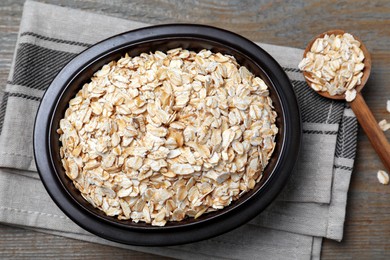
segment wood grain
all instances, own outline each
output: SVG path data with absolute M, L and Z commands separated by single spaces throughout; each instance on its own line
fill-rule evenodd
M 152 255 L 139 252 L 96 244 L 89 243 L 77 240 L 69 239 L 63 237 L 47 235 L 42 233 L 1 225 L 0 228 L 0 258 L 3 259 L 15 258 L 20 259 L 101 259 L 120 259 L 126 257 L 133 259 L 156 259 L 156 257 Z M 158 259 L 169 259 L 159 256 Z
M 330 29 L 339 28 L 352 33 L 362 39 L 372 55 L 372 69 L 370 79 L 362 92 L 377 121 L 385 118 L 390 121 L 390 116 L 386 111 L 386 100 L 390 98 L 390 1 L 345 0 L 341 1 L 316 1 L 250 0 L 246 1 L 190 0 L 135 0 L 131 1 L 81 0 L 62 1 L 58 0 L 45 0 L 44 2 L 150 23 L 192 22 L 212 25 L 234 31 L 254 41 L 304 48 L 313 36 Z M 384 168 L 364 133 L 359 130 L 358 143 L 358 152 L 348 197 L 347 215 L 344 238 L 341 243 L 328 240 L 323 241 L 322 259 L 390 259 L 390 187 L 379 184 L 376 178 L 377 169 Z M 161 257 L 73 240 L 0 225 L 0 258 L 51 258 L 92 259 L 110 257 L 140 259 L 160 259 Z M 0 83 L 6 82 L 12 58 L 23 7 L 24 0 L 1 0 L 0 8 Z M 385 136 L 390 139 L 390 130 Z

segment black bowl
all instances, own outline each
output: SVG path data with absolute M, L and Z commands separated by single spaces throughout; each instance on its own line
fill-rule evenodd
M 126 244 L 151 246 L 174 245 L 197 241 L 221 234 L 244 224 L 264 210 L 282 189 L 292 171 L 298 156 L 301 134 L 301 121 L 296 97 L 289 79 L 276 61 L 266 52 L 252 42 L 236 34 L 220 29 L 206 26 L 181 24 L 146 27 L 115 36 L 96 44 L 80 54 L 67 64 L 55 78 L 43 97 L 36 117 L 34 133 L 34 151 L 37 168 L 46 189 L 55 202 L 69 218 L 88 231 L 104 238 Z M 134 57 L 142 52 L 165 51 L 177 47 L 197 51 L 205 49 L 235 56 L 240 65 L 246 66 L 250 71 L 264 80 L 270 88 L 270 95 L 278 115 L 276 123 L 279 129 L 276 139 L 277 145 L 270 161 L 263 174 L 263 179 L 251 190 L 222 210 L 206 214 L 197 219 L 189 218 L 179 222 L 169 222 L 162 228 L 143 223 L 134 223 L 130 220 L 126 221 L 107 216 L 84 200 L 65 173 L 61 163 L 59 151 L 60 145 L 59 136 L 56 132 L 59 126 L 59 120 L 63 117 L 69 101 L 97 70 L 110 61 L 118 59 L 126 53 Z

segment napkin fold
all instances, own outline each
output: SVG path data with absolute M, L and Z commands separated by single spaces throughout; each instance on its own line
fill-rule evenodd
M 79 53 L 98 41 L 122 32 L 146 26 L 146 24 L 27 0 L 25 4 L 14 58 L 8 81 L 0 87 L 0 222 L 52 234 L 146 252 L 185 259 L 197 257 L 197 259 L 216 258 L 266 259 L 270 258 L 287 259 L 316 259 L 320 257 L 322 237 L 338 240 L 342 239 L 348 188 L 356 151 L 357 121 L 352 111 L 341 102 L 327 100 L 318 95 L 308 87 L 297 67 L 303 53 L 300 49 L 257 43 L 272 55 L 282 66 L 291 80 L 299 102 L 303 124 L 303 136 L 301 153 L 296 167 L 286 187 L 272 205 L 249 223 L 229 233 L 200 242 L 180 246 L 151 248 L 127 246 L 107 241 L 92 235 L 76 225 L 60 211 L 47 194 L 36 171 L 33 155 L 32 139 L 34 119 L 40 100 L 45 90 L 55 76 L 64 65 Z

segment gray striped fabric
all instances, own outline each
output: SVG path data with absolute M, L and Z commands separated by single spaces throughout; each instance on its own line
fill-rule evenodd
M 302 50 L 259 43 L 259 45 L 272 55 L 282 66 L 291 80 L 298 98 L 303 120 L 303 146 L 297 166 L 288 184 L 278 198 L 268 209 L 242 228 L 216 238 L 197 243 L 177 247 L 153 248 L 129 247 L 109 242 L 109 244 L 179 258 L 235 258 L 264 259 L 273 257 L 283 259 L 302 259 L 319 258 L 322 237 L 338 240 L 342 240 L 347 193 L 356 150 L 357 121 L 353 113 L 343 102 L 329 101 L 319 96 L 306 85 L 300 72 L 296 67 L 302 55 Z M 0 222 L 38 230 L 44 232 L 100 243 L 107 244 L 105 240 L 92 236 L 69 220 L 53 203 L 42 186 L 35 168 L 32 149 L 32 135 L 35 114 L 44 91 L 61 68 L 76 55 L 96 42 L 118 33 L 145 26 L 145 24 L 35 2 L 27 1 L 24 10 L 12 68 L 7 82 L 2 83 L 0 91 Z

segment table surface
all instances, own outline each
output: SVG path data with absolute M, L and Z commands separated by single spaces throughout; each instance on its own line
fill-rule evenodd
M 206 1 L 188 0 L 184 1 L 176 0 L 135 0 L 131 1 L 79 0 L 62 1 L 58 0 L 45 0 L 45 2 L 149 23 L 192 22 L 212 25 L 233 31 L 255 41 L 304 48 L 306 43 L 315 35 L 330 29 L 338 28 L 355 34 L 364 41 L 372 56 L 373 66 L 370 79 L 363 92 L 366 101 L 378 121 L 382 119 L 390 120 L 390 114 L 386 112 L 386 102 L 390 97 L 390 1 L 369 1 L 365 0 L 335 1 L 290 1 L 276 0 L 226 1 L 210 0 Z M 364 259 L 390 259 L 390 186 L 380 185 L 375 175 L 383 166 L 364 133 L 359 128 L 357 157 L 348 194 L 348 202 L 344 238 L 341 243 L 329 240 L 323 240 L 322 259 L 349 259 L 353 258 Z M 22 229 L 0 225 L 0 256 L 23 258 L 55 258 L 90 259 L 108 257 L 130 257 L 134 259 L 156 259 L 153 255 L 105 246 L 44 234 Z M 24 0 L 1 0 L 0 5 L 0 83 L 5 84 L 9 70 L 19 28 Z M 390 139 L 390 130 L 385 135 Z

